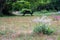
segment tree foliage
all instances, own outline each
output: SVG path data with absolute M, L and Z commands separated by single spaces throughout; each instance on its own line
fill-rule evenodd
M 26 1 L 17 1 L 12 4 L 12 9 L 15 10 L 21 10 L 23 8 L 28 8 L 29 10 L 30 6 L 30 2 Z
M 22 8 L 26 8 L 36 10 L 45 10 L 43 9 L 50 10 L 58 10 L 56 11 L 60 10 L 60 0 L 0 0 L 0 15 L 2 11 L 3 14 L 8 14 L 8 15 L 12 14 L 8 12 L 13 10 L 12 9 L 14 10 L 12 11 L 17 10 L 21 10 Z

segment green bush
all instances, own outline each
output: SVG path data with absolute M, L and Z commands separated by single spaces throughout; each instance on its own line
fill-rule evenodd
M 41 33 L 42 31 L 42 26 L 39 26 L 35 27 L 33 31 L 35 32 L 33 33 Z
M 34 28 L 33 32 L 36 33 L 41 33 L 45 34 L 50 35 L 54 32 L 54 30 L 48 26 L 44 25 L 40 26 L 38 26 Z
M 48 26 L 44 26 L 42 27 L 43 31 L 42 29 L 43 34 L 45 34 L 49 35 L 53 33 L 55 31 L 53 29 Z
M 30 3 L 27 1 L 17 1 L 13 3 L 12 6 L 13 10 L 21 10 L 23 8 L 30 8 Z
M 27 9 L 25 8 L 20 11 L 23 13 L 26 11 L 30 11 L 32 14 L 32 10 L 31 9 Z

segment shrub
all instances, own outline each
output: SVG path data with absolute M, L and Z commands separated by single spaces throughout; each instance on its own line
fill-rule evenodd
M 45 34 L 50 35 L 54 32 L 54 30 L 48 26 L 44 25 L 40 25 L 42 26 L 38 26 L 34 28 L 33 32 L 36 33 L 41 33 Z
M 21 14 L 22 12 L 24 17 L 25 15 L 26 14 L 31 14 L 31 17 L 33 15 L 33 11 L 30 9 L 22 9 Z
M 14 11 L 18 11 L 22 9 L 23 8 L 30 8 L 30 3 L 27 1 L 17 1 L 13 3 L 12 6 L 12 7 Z
M 31 9 L 27 9 L 25 8 L 20 11 L 23 13 L 26 11 L 28 11 L 32 12 L 32 10 Z
M 43 26 L 42 30 L 43 29 L 42 31 L 44 35 L 45 34 L 49 35 L 53 33 L 55 31 L 53 29 L 48 26 Z
M 41 33 L 42 31 L 42 26 L 39 26 L 35 27 L 33 31 L 35 32 L 33 33 Z

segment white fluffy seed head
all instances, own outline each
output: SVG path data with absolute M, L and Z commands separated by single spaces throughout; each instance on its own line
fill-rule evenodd
M 40 23 L 38 22 L 45 24 L 51 25 L 52 19 L 47 18 L 47 16 L 42 16 L 40 19 L 39 17 L 33 20 L 35 22 Z

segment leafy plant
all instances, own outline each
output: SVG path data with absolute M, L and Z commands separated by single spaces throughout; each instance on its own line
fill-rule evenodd
M 30 8 L 30 3 L 27 1 L 17 1 L 13 3 L 12 6 L 13 10 L 21 10 L 23 8 Z
M 42 26 L 36 26 L 33 31 L 35 33 L 41 33 L 45 34 L 50 35 L 54 32 L 54 30 L 48 26 L 44 25 L 40 25 Z
M 35 32 L 33 33 L 41 33 L 42 31 L 42 26 L 39 26 L 35 27 L 33 31 Z
M 5 35 L 6 33 L 6 31 L 0 31 L 0 35 Z
M 26 11 L 30 11 L 32 14 L 32 10 L 31 9 L 27 9 L 25 8 L 20 11 L 23 13 Z
M 53 33 L 55 31 L 53 29 L 48 26 L 43 26 L 42 30 L 43 29 L 42 31 L 44 35 L 45 34 L 49 35 Z

